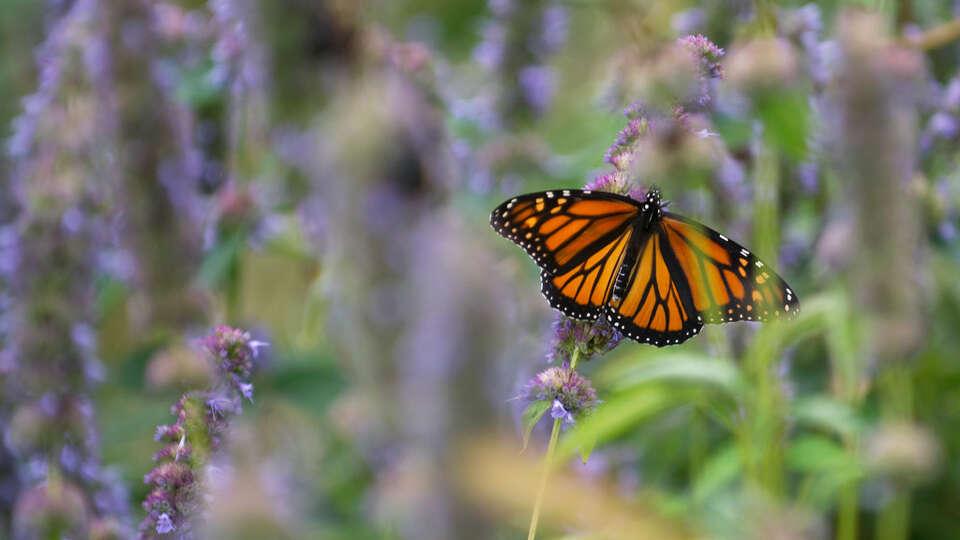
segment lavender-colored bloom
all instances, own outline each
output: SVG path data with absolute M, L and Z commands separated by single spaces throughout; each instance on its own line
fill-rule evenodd
M 679 39 L 679 43 L 688 49 L 698 60 L 701 70 L 702 75 L 712 78 L 723 78 L 723 71 L 719 61 L 725 53 L 724 49 L 719 47 L 700 33 L 695 35 L 689 35 Z
M 253 400 L 253 388 L 254 388 L 252 383 L 240 383 L 239 386 L 242 395 L 246 398 L 252 402 Z
M 555 92 L 555 74 L 552 68 L 544 66 L 529 66 L 520 70 L 518 74 L 518 79 L 526 101 L 540 115 L 548 109 L 553 100 Z
M 702 35 L 698 34 L 689 35 L 679 39 L 678 43 L 689 51 L 697 62 L 697 69 L 699 77 L 699 90 L 696 96 L 696 105 L 703 107 L 712 101 L 712 80 L 724 78 L 724 73 L 719 60 L 725 54 L 724 50 Z
M 552 418 L 557 419 L 562 419 L 565 425 L 569 425 L 574 423 L 575 419 L 572 413 L 566 410 L 563 405 L 558 399 L 554 399 L 550 412 Z
M 167 513 L 163 513 L 157 518 L 156 531 L 159 534 L 167 534 L 175 530 L 174 524 Z
M 551 413 L 552 418 L 563 418 L 571 421 L 575 418 L 591 410 L 598 403 L 595 391 L 587 378 L 566 366 L 558 367 L 554 366 L 546 369 L 528 381 L 521 391 L 520 398 L 528 402 L 541 401 L 548 401 L 552 402 Z
M 585 185 L 585 189 L 593 191 L 603 191 L 628 196 L 638 201 L 642 201 L 644 197 L 644 191 L 641 187 L 629 181 L 624 173 L 618 172 L 599 175 Z
M 215 367 L 217 381 L 213 389 L 186 393 L 170 410 L 177 418 L 176 424 L 159 426 L 155 433 L 155 440 L 166 444 L 153 457 L 158 466 L 144 476 L 144 482 L 154 486 L 142 504 L 147 514 L 140 526 L 140 538 L 150 538 L 157 534 L 167 534 L 175 530 L 182 536 L 188 536 L 195 527 L 192 521 L 200 514 L 203 501 L 198 498 L 200 471 L 211 455 L 221 450 L 224 433 L 232 416 L 242 413 L 241 401 L 244 397 L 252 401 L 253 385 L 249 381 L 257 348 L 266 345 L 261 342 L 254 342 L 248 332 L 222 325 L 201 341 Z
M 542 115 L 552 103 L 556 78 L 551 68 L 546 65 L 549 57 L 565 43 L 567 36 L 567 9 L 558 3 L 551 2 L 533 3 L 508 0 L 490 0 L 490 17 L 481 27 L 482 42 L 474 49 L 473 59 L 496 75 L 500 82 L 499 87 L 492 85 L 480 90 L 492 94 L 491 99 L 496 102 L 497 125 L 509 124 L 512 116 Z
M 927 131 L 937 138 L 944 139 L 951 139 L 955 137 L 960 129 L 957 119 L 954 115 L 944 111 L 940 111 L 931 116 L 928 122 Z
M 548 7 L 544 11 L 542 21 L 542 30 L 540 39 L 539 54 L 546 55 L 552 54 L 559 49 L 566 43 L 568 36 L 569 19 L 567 7 L 560 5 L 553 5 Z
M 813 81 L 818 84 L 824 84 L 829 79 L 828 60 L 830 44 L 821 41 L 821 34 L 823 27 L 822 17 L 819 6 L 815 4 L 808 4 L 799 8 L 791 10 L 784 10 L 780 12 L 778 28 L 781 35 L 798 45 L 803 53 L 806 70 Z
M 692 34 L 702 28 L 706 19 L 703 9 L 699 8 L 692 8 L 678 12 L 671 17 L 671 28 L 678 34 Z
M 579 350 L 580 359 L 587 360 L 599 355 L 604 354 L 617 346 L 622 338 L 621 334 L 611 325 L 601 318 L 595 321 L 579 321 L 558 313 L 553 324 L 554 336 L 551 346 L 551 351 L 547 358 L 551 361 L 569 362 L 574 351 Z
M 648 129 L 648 123 L 642 112 L 640 105 L 635 103 L 624 110 L 624 114 L 628 119 L 627 125 L 619 131 L 615 142 L 606 152 L 603 160 L 621 171 L 626 170 L 629 166 L 632 154 L 636 145 Z

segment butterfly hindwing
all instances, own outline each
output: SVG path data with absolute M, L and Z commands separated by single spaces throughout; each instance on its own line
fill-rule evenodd
M 622 333 L 639 342 L 662 346 L 682 343 L 699 332 L 703 324 L 693 307 L 693 302 L 683 275 L 671 253 L 669 245 L 664 244 L 659 234 L 649 234 L 632 256 L 628 272 L 624 277 L 625 283 L 619 297 L 611 298 L 607 311 L 608 320 Z
M 547 272 L 554 275 L 569 271 L 603 248 L 629 228 L 632 220 L 638 214 L 640 206 L 635 201 L 615 194 L 585 190 L 557 190 L 522 195 L 505 202 L 495 209 L 491 216 L 491 224 L 498 233 L 518 244 Z
M 627 228 L 622 233 L 606 243 L 581 262 L 569 269 L 556 274 L 543 270 L 541 274 L 541 289 L 551 306 L 562 311 L 568 316 L 580 319 L 596 319 L 601 313 L 608 300 L 616 278 L 627 251 L 633 232 L 632 228 Z
M 710 228 L 676 214 L 664 213 L 659 234 L 670 246 L 688 284 L 694 307 L 706 323 L 717 323 L 741 320 L 766 321 L 791 317 L 799 312 L 799 303 L 794 293 L 780 277 L 761 260 L 744 247 Z

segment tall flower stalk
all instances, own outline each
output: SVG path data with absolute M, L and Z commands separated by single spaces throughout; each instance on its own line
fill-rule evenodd
M 539 520 L 543 500 L 550 472 L 553 465 L 553 461 L 557 443 L 562 423 L 570 413 L 561 406 L 561 412 L 556 416 L 552 410 L 551 414 L 554 418 L 547 450 L 544 458 L 543 471 L 537 493 L 531 517 L 528 533 L 528 540 L 534 540 Z M 580 354 L 579 348 L 575 348 L 570 363 L 568 370 L 574 374 Z M 559 404 L 559 400 L 553 400 Z
M 113 135 L 109 111 L 101 100 L 104 64 L 95 52 L 104 44 L 103 6 L 95 0 L 78 0 L 52 23 L 47 41 L 38 49 L 40 78 L 38 91 L 24 99 L 24 112 L 15 122 L 8 148 L 13 166 L 13 197 L 20 212 L 0 250 L 3 273 L 8 273 L 10 309 L 0 314 L 0 325 L 9 333 L 4 338 L 2 379 L 4 398 L 12 405 L 4 441 L 16 463 L 19 488 L 14 507 L 12 535 L 16 538 L 99 535 L 103 537 L 122 537 L 126 522 L 126 496 L 122 484 L 100 465 L 99 437 L 91 396 L 103 375 L 97 354 L 95 280 L 103 262 L 98 257 L 107 247 L 111 172 L 102 150 L 111 147 Z
M 171 534 L 178 538 L 190 538 L 198 528 L 195 522 L 203 508 L 204 479 L 212 456 L 223 450 L 226 433 L 233 417 L 241 413 L 243 399 L 253 400 L 253 385 L 249 382 L 258 348 L 266 344 L 251 339 L 250 333 L 226 326 L 219 326 L 201 342 L 216 373 L 213 388 L 185 393 L 170 410 L 177 420 L 172 424 L 158 426 L 155 438 L 164 445 L 152 458 L 158 465 L 144 477 L 145 483 L 154 485 L 142 505 L 147 514 L 139 527 L 139 537 L 143 539 L 156 538 Z
M 550 438 L 543 465 L 544 469 L 541 477 L 528 531 L 528 540 L 535 538 L 544 495 L 553 462 L 560 431 L 564 425 L 572 425 L 577 418 L 590 413 L 598 403 L 596 393 L 589 380 L 576 371 L 579 359 L 588 360 L 612 350 L 620 343 L 621 335 L 612 327 L 604 321 L 590 322 L 577 321 L 559 313 L 554 325 L 554 341 L 548 358 L 560 360 L 561 364 L 542 371 L 528 382 L 521 392 L 520 398 L 529 403 L 525 417 L 527 431 L 548 411 L 553 421 Z

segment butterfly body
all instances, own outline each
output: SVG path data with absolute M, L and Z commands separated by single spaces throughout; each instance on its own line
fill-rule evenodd
M 573 318 L 593 320 L 603 316 L 622 333 L 639 342 L 661 346 L 681 343 L 700 331 L 704 324 L 741 320 L 764 321 L 794 316 L 800 308 L 796 296 L 783 280 L 745 248 L 713 230 L 677 214 L 663 211 L 659 191 L 651 190 L 642 201 L 612 193 L 586 190 L 554 190 L 519 196 L 501 204 L 491 215 L 491 224 L 498 233 L 520 245 L 541 267 L 541 290 L 551 305 Z

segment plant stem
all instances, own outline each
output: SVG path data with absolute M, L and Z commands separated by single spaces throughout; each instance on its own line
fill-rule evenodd
M 850 485 L 843 488 L 839 498 L 839 506 L 837 518 L 837 525 L 836 540 L 855 540 L 857 537 L 859 504 L 858 497 L 859 482 L 851 481 Z
M 528 540 L 535 540 L 537 526 L 548 479 L 559 435 L 562 418 L 558 418 L 554 420 L 549 443 L 544 460 L 543 471 L 535 502 L 528 533 Z M 575 371 L 579 356 L 579 349 L 575 348 L 571 358 L 570 369 Z
M 886 422 L 909 422 L 913 415 L 913 405 L 914 393 L 911 374 L 908 366 L 896 363 L 897 359 L 887 359 L 888 364 L 879 376 L 878 389 L 883 397 L 883 408 L 880 413 Z M 909 535 L 911 493 L 909 487 L 900 487 L 891 502 L 878 513 L 876 520 L 876 540 L 905 540 Z

